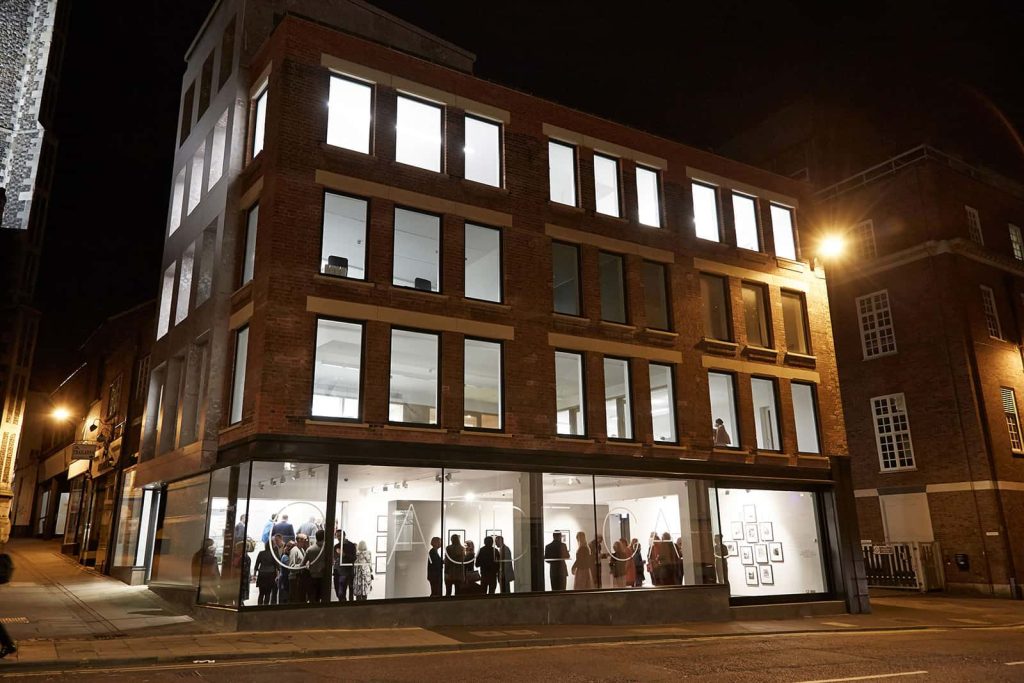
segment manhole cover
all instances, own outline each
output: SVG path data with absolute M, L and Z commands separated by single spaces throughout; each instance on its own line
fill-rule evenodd
M 22 616 L 20 617 L 0 617 L 0 623 L 5 624 L 25 624 L 29 623 L 29 618 Z

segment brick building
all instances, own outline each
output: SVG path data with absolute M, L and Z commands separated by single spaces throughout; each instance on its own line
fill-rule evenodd
M 216 5 L 187 54 L 146 418 L 134 481 L 161 511 L 149 534 L 149 587 L 187 603 L 233 608 L 239 625 L 261 627 L 274 618 L 259 606 L 340 603 L 367 593 L 373 608 L 313 611 L 321 623 L 463 623 L 467 620 L 621 620 L 625 598 L 631 619 L 728 618 L 729 603 L 845 600 L 849 610 L 867 609 L 863 588 L 825 283 L 798 234 L 805 185 L 475 78 L 472 55 L 359 1 L 324 3 L 224 2 Z M 515 594 L 516 610 L 495 616 L 448 601 L 406 600 L 445 593 L 474 594 L 494 588 Z M 303 535 L 345 538 L 334 571 L 287 569 L 305 554 Z M 675 592 L 602 589 L 677 585 Z M 427 559 L 440 561 L 435 585 L 428 581 Z

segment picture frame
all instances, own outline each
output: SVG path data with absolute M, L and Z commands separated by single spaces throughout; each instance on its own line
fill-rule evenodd
M 757 572 L 761 585 L 774 585 L 774 575 L 772 565 L 762 565 L 757 568 Z
M 380 553 L 387 553 L 387 541 L 388 539 L 386 535 L 378 535 L 376 538 L 375 552 Z
M 555 530 L 562 535 L 562 541 L 570 551 L 571 553 L 571 539 L 569 530 Z
M 784 562 L 784 554 L 782 544 L 781 542 L 772 542 L 767 544 L 768 548 L 769 558 L 771 562 L 781 563 Z
M 751 504 L 749 505 L 743 505 L 743 521 L 747 523 L 753 523 L 757 522 L 756 506 Z
M 727 557 L 735 557 L 739 555 L 738 545 L 736 541 L 726 541 L 725 545 L 727 549 Z
M 492 537 L 503 536 L 502 529 L 487 529 L 485 533 L 485 537 Z
M 388 530 L 388 519 L 387 515 L 377 515 L 377 533 L 387 534 Z
M 465 529 L 449 529 L 447 535 L 445 539 L 446 544 L 451 543 L 451 539 L 452 535 L 459 535 L 460 543 L 464 545 L 466 540 L 466 533 Z
M 733 540 L 739 541 L 744 540 L 744 532 L 743 523 L 739 521 L 731 522 L 731 536 Z
M 744 540 L 749 543 L 757 543 L 760 539 L 758 533 L 758 525 L 755 523 L 747 523 L 744 525 L 745 535 Z
M 747 586 L 759 586 L 758 575 L 758 567 L 745 567 L 745 578 Z
M 772 522 L 759 522 L 759 533 L 761 541 L 774 541 L 773 526 Z
M 767 546 L 764 544 L 758 544 L 754 546 L 753 545 L 755 562 L 758 564 L 767 564 L 769 561 L 769 555 Z
M 375 574 L 385 574 L 387 566 L 387 556 L 377 556 L 375 559 Z
M 746 565 L 754 565 L 753 552 L 751 546 L 739 546 L 739 553 L 741 564 Z

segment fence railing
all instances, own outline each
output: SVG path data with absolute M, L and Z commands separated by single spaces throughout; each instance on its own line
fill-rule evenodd
M 862 550 L 867 580 L 869 587 L 899 588 L 924 592 L 944 589 L 944 577 L 939 546 L 937 542 L 894 542 L 883 544 L 862 544 Z

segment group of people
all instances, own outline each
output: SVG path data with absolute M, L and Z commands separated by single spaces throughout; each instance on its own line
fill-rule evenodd
M 545 546 L 544 559 L 549 568 L 549 578 L 552 591 L 566 591 L 570 569 L 573 579 L 572 590 L 590 590 L 603 587 L 643 587 L 648 574 L 654 586 L 681 585 L 684 577 L 683 546 L 682 537 L 673 542 L 668 531 L 659 536 L 656 532 L 651 533 L 646 556 L 638 539 L 629 540 L 623 537 L 613 542 L 610 552 L 602 536 L 598 535 L 588 543 L 585 531 L 576 533 L 577 550 L 571 568 L 567 564 L 570 554 L 560 532 L 553 532 L 551 542 Z
M 427 564 L 427 574 L 431 597 L 442 597 L 442 584 L 445 596 L 472 594 L 493 594 L 497 592 L 509 593 L 515 577 L 512 551 L 501 536 L 486 536 L 478 553 L 472 540 L 463 541 L 458 534 L 453 534 L 442 558 L 441 553 L 442 542 L 440 537 L 432 537 Z

